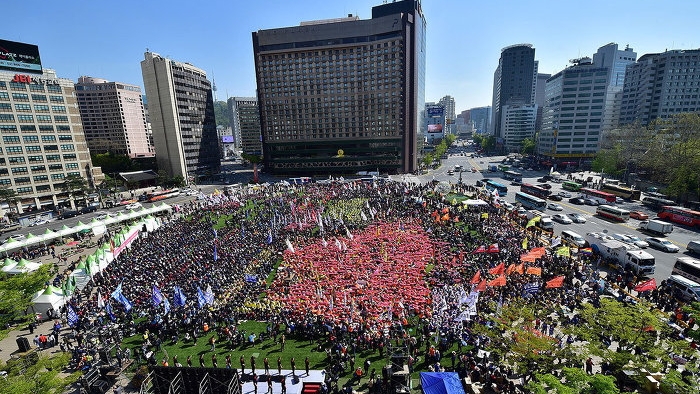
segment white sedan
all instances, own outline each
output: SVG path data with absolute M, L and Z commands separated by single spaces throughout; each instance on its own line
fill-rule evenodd
M 642 248 L 646 248 L 650 245 L 648 243 L 641 239 L 637 236 L 632 234 L 623 234 L 636 246 Z
M 560 205 L 555 203 L 548 203 L 547 205 L 547 209 L 553 210 L 556 211 L 562 211 L 563 209 L 564 208 Z
M 136 203 L 133 203 L 126 205 L 125 210 L 134 210 L 142 207 L 142 204 L 138 202 L 134 202 Z
M 572 220 L 570 218 L 563 214 L 556 214 L 552 216 L 552 219 L 557 222 L 563 224 L 571 224 L 572 222 Z

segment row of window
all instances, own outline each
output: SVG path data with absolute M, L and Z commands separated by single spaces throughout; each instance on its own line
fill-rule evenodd
M 55 127 L 55 130 L 53 125 L 39 125 L 38 130 L 43 133 L 46 132 L 63 131 L 68 132 L 72 131 L 69 125 L 59 125 Z M 11 133 L 17 133 L 18 129 L 16 125 L 0 125 L 0 133 L 6 134 Z M 20 130 L 23 132 L 37 132 L 37 125 L 20 125 Z
M 30 83 L 30 84 L 14 82 L 9 82 L 10 90 L 17 91 L 26 91 L 28 87 L 30 91 L 42 92 L 46 91 L 56 93 L 62 93 L 62 89 L 60 85 L 46 85 L 34 83 Z M 3 81 L 0 84 L 0 89 L 7 90 L 7 83 Z
M 48 113 L 50 108 L 52 112 L 66 113 L 66 107 L 62 105 L 56 105 L 34 104 L 34 111 L 41 113 Z M 32 108 L 30 104 L 15 104 L 15 110 L 18 112 L 32 112 Z M 0 112 L 11 112 L 13 107 L 8 103 L 0 103 Z
M 23 135 L 22 140 L 26 143 L 38 143 L 41 138 L 41 142 L 56 142 L 57 139 L 55 135 L 43 135 L 39 136 L 35 135 Z M 2 139 L 5 144 L 20 144 L 20 136 L 3 136 Z M 58 141 L 73 141 L 73 135 L 58 135 Z
M 23 154 L 23 146 L 7 146 L 4 151 L 8 154 Z M 58 145 L 44 145 L 42 149 L 46 152 L 56 152 L 60 149 Z M 28 153 L 32 153 L 41 152 L 41 146 L 37 146 L 29 145 L 31 146 L 24 147 Z M 61 151 L 74 151 L 76 147 L 72 144 L 60 144 Z M 2 153 L 1 150 L 0 148 L 0 153 Z
M 17 121 L 21 123 L 33 123 L 35 118 L 37 123 L 51 123 L 52 119 L 51 115 L 17 115 Z M 15 123 L 15 116 L 12 114 L 4 114 L 0 113 L 0 122 L 7 123 Z M 59 115 L 55 115 L 53 118 L 55 123 L 68 123 L 69 121 L 68 116 Z

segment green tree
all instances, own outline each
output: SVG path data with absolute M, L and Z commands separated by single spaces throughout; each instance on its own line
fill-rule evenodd
M 521 142 L 522 147 L 521 152 L 523 154 L 531 154 L 535 152 L 535 149 L 536 145 L 534 140 L 530 138 L 526 138 Z
M 230 127 L 230 114 L 227 102 L 223 101 L 215 101 L 214 104 L 214 109 L 216 121 L 216 126 L 222 126 L 226 128 Z
M 32 304 L 32 298 L 37 292 L 43 288 L 46 281 L 50 280 L 51 276 L 49 265 L 42 265 L 39 269 L 31 273 L 27 273 L 15 275 L 0 274 L 0 306 L 0 326 L 4 328 L 6 324 L 16 320 L 28 320 L 32 316 L 24 314 Z
M 16 208 L 19 201 L 19 200 L 16 193 L 14 189 L 12 189 L 5 187 L 1 187 L 0 190 L 0 202 L 4 202 L 8 204 L 8 206 L 12 204 L 16 206 Z
M 536 379 L 528 383 L 527 388 L 530 392 L 538 394 L 546 394 L 551 392 L 577 394 L 581 393 L 600 394 L 617 394 L 621 391 L 616 385 L 614 377 L 600 374 L 588 375 L 579 368 L 562 368 L 562 374 L 564 377 L 563 382 L 557 377 L 551 374 L 537 374 Z
M 489 135 L 482 139 L 481 146 L 484 151 L 491 151 L 495 149 L 496 145 L 496 137 L 493 135 Z
M 70 359 L 70 353 L 60 353 L 50 357 L 41 354 L 36 362 L 26 361 L 25 359 L 13 360 L 4 367 L 0 366 L 4 370 L 9 373 L 0 385 L 0 394 L 44 394 L 42 393 L 55 394 L 62 393 L 68 386 L 76 381 L 83 374 L 79 371 L 74 373 L 63 378 L 58 374 L 68 366 Z

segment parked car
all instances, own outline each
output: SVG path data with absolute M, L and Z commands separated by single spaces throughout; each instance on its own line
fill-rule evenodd
M 623 234 L 628 238 L 629 238 L 632 243 L 636 246 L 640 248 L 646 248 L 650 245 L 648 243 L 641 239 L 637 236 L 632 234 Z
M 0 233 L 10 232 L 16 230 L 21 229 L 22 226 L 18 223 L 14 222 L 13 223 L 9 223 L 0 228 Z
M 544 177 L 540 177 L 542 178 L 538 178 L 537 181 L 537 182 L 544 183 L 542 182 L 547 182 L 547 179 Z
M 579 197 L 574 197 L 576 198 L 571 198 L 570 197 L 569 202 L 576 205 L 584 205 L 585 203 L 584 199 Z
M 572 196 L 572 194 L 566 191 L 559 191 L 557 195 L 562 197 L 565 198 L 571 198 Z
M 553 201 L 562 201 L 563 199 L 562 197 L 558 195 L 552 194 L 553 195 L 549 195 L 548 198 L 549 199 Z
M 649 218 L 649 216 L 643 212 L 639 211 L 631 211 L 630 214 L 630 218 L 641 220 L 648 220 Z
M 586 198 L 585 197 L 584 202 L 585 205 L 596 206 L 600 205 L 598 201 L 594 199 L 590 198 Z
M 191 190 L 185 193 L 187 194 L 185 195 L 190 196 L 197 196 L 201 193 L 199 191 L 195 190 Z
M 454 175 L 454 171 L 452 170 L 448 170 L 447 173 L 449 175 Z
M 71 210 L 68 210 L 61 212 L 59 216 L 59 219 L 63 219 L 75 217 L 80 214 L 79 213 L 78 211 Z
M 80 213 L 83 214 L 94 212 L 96 212 L 98 207 L 89 205 L 80 209 Z
M 536 185 L 547 190 L 549 190 L 553 187 L 552 186 L 546 183 L 541 183 L 543 184 L 538 184 Z
M 511 182 L 510 185 L 517 186 L 522 186 L 522 181 L 515 180 Z
M 615 233 L 611 235 L 614 240 L 615 238 L 615 240 L 627 243 L 632 244 L 632 240 L 630 238 L 623 234 L 617 233 Z
M 654 237 L 649 237 L 645 240 L 651 247 L 671 253 L 675 253 L 679 251 L 679 247 L 675 245 L 669 241 L 665 239 Z
M 3 241 L 3 244 L 7 243 L 10 239 L 12 239 L 16 241 L 19 241 L 25 239 L 26 236 L 23 234 L 14 234 L 10 236 Z
M 555 203 L 548 203 L 547 205 L 547 209 L 553 210 L 556 211 L 562 211 L 563 209 L 564 208 L 560 205 Z
M 553 220 L 559 223 L 564 224 L 571 224 L 572 222 L 572 220 L 570 218 L 563 214 L 556 214 L 552 216 Z
M 34 221 L 30 224 L 30 227 L 37 226 L 49 223 L 49 221 L 45 219 L 41 218 Z
M 134 203 L 129 204 L 125 206 L 125 210 L 132 210 L 137 209 L 142 207 L 142 204 L 138 202 L 134 202 Z
M 570 213 L 566 215 L 575 223 L 586 223 L 586 218 L 582 215 L 578 213 Z
M 104 220 L 111 217 L 113 217 L 117 216 L 111 213 L 103 213 L 96 215 L 94 218 L 97 220 Z

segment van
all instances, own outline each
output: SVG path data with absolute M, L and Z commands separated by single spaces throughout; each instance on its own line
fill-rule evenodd
M 566 230 L 561 233 L 561 237 L 562 241 L 576 246 L 580 248 L 584 247 L 586 243 L 585 239 L 577 233 L 572 231 Z
M 538 222 L 535 223 L 536 227 L 538 227 L 543 230 L 550 232 L 554 231 L 554 225 L 552 220 L 550 216 L 545 216 L 543 215 Z
M 689 301 L 700 301 L 700 284 L 691 280 L 686 278 L 679 275 L 671 275 L 668 280 L 668 283 L 673 289 L 674 296 L 682 300 Z
M 686 249 L 691 253 L 700 255 L 700 241 L 690 241 L 687 246 Z

